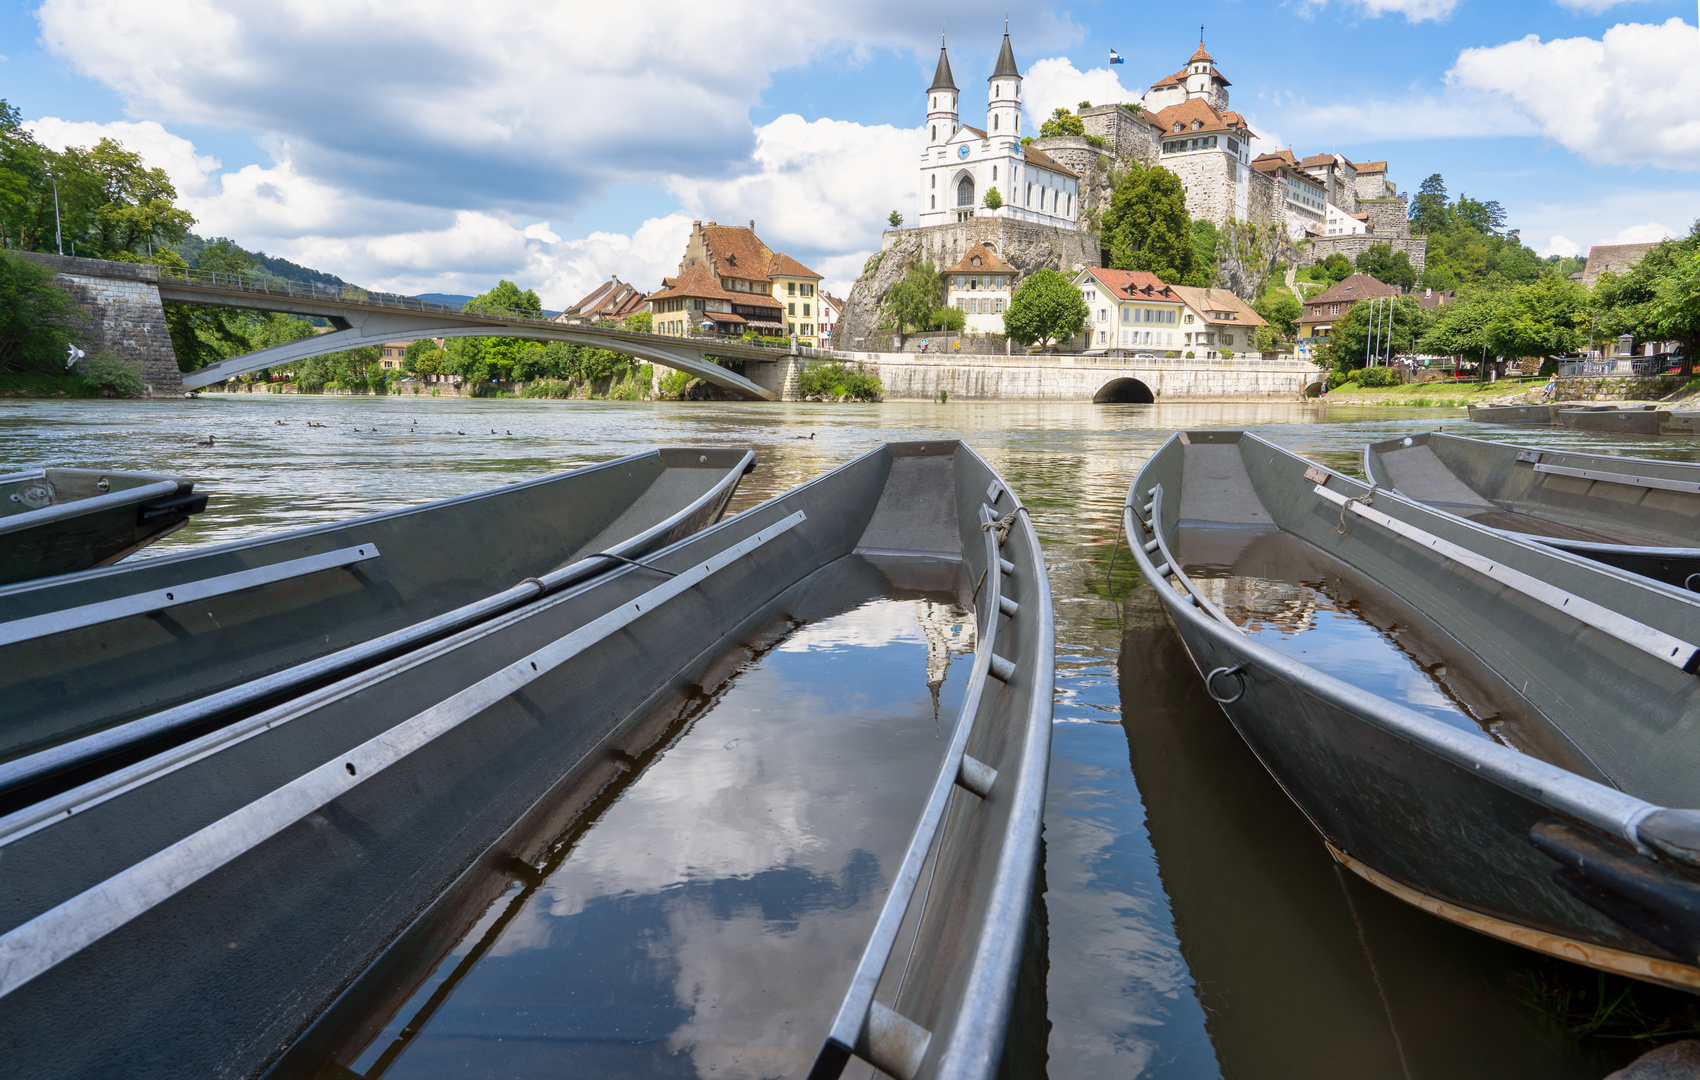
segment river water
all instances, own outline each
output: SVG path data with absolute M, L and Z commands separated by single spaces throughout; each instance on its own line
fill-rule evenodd
M 152 553 L 414 505 L 667 445 L 751 446 L 759 458 L 731 507 L 741 511 L 888 440 L 967 439 L 1021 495 L 1044 544 L 1057 611 L 1056 717 L 1045 832 L 1043 996 L 1026 1001 L 1013 1021 L 1010 1060 L 1055 1077 L 1277 1078 L 1290 1077 L 1598 1078 L 1625 1054 L 1568 1033 L 1531 1005 L 1528 986 L 1553 977 L 1552 963 L 1431 918 L 1335 869 L 1319 839 L 1258 765 L 1211 702 L 1124 547 L 1110 572 L 1125 491 L 1139 465 L 1177 428 L 1242 427 L 1355 476 L 1366 441 L 1437 428 L 1516 441 L 1677 458 L 1700 458 L 1700 443 L 1470 425 L 1452 412 L 1360 409 L 1281 403 L 1143 406 L 994 403 L 843 405 L 711 403 L 657 404 L 237 395 L 173 402 L 0 402 L 0 471 L 47 464 L 181 472 L 214 497 L 207 511 Z M 822 650 L 855 669 L 828 620 L 778 649 L 725 695 L 733 738 L 680 749 L 672 770 L 728 769 L 728 787 L 743 785 L 731 763 L 740 738 L 769 739 L 759 714 L 801 656 Z M 573 915 L 632 892 L 621 881 L 644 871 L 590 845 L 569 857 L 609 878 L 569 905 Z M 541 974 L 523 964 L 483 968 L 457 996 L 466 1015 Z M 620 811 L 699 822 L 704 809 L 668 795 L 664 769 L 652 790 L 633 789 Z M 393 1075 L 497 1074 L 462 1060 L 446 1021 L 439 1062 L 424 1047 Z M 926 665 L 914 616 L 873 602 L 839 617 L 898 627 L 908 664 Z M 500 1075 L 559 1075 L 566 1062 L 520 1056 L 501 1060 Z M 517 925 L 560 919 L 561 904 L 531 912 L 523 896 L 510 904 Z M 766 1075 L 761 1061 L 729 1056 L 712 1075 Z M 390 1030 L 356 1064 L 363 1074 L 397 1045 Z M 892 711 L 875 702 L 866 723 Z M 657 1000 L 658 1017 L 681 1003 Z

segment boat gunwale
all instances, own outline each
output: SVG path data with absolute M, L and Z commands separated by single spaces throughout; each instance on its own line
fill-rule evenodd
M 1405 742 L 1471 772 L 1515 794 L 1623 839 L 1645 856 L 1653 853 L 1638 834 L 1638 825 L 1648 817 L 1667 808 L 1581 776 L 1492 741 L 1465 734 L 1440 721 L 1282 653 L 1254 639 L 1212 607 L 1208 612 L 1183 601 L 1138 542 L 1130 546 L 1143 574 L 1152 583 L 1173 618 L 1181 618 L 1235 649 L 1252 654 L 1258 664 L 1283 680 L 1292 682 Z M 1124 506 L 1124 523 L 1130 537 L 1144 536 L 1148 525 L 1136 515 L 1136 497 L 1147 469 L 1140 469 Z M 1176 564 L 1173 574 L 1190 596 L 1200 593 Z M 1160 519 L 1155 519 L 1150 527 L 1167 559 L 1168 553 Z M 1152 455 L 1152 461 L 1180 437 L 1178 432 Z M 1429 513 L 1440 513 L 1401 496 L 1401 501 Z M 1330 476 L 1367 486 L 1329 469 Z M 1514 536 L 1508 538 L 1530 547 L 1529 542 Z M 1465 521 L 1473 529 L 1494 533 Z M 1258 438 L 1244 431 L 1242 437 Z

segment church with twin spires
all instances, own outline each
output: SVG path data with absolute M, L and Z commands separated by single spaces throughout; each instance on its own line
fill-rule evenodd
M 1065 165 L 1021 142 L 1022 82 L 1006 27 L 1000 54 L 990 77 L 984 129 L 959 123 L 959 94 L 943 43 L 927 104 L 927 144 L 922 157 L 918 223 L 923 226 L 941 225 L 981 217 L 1003 218 L 1062 228 L 1076 228 L 1080 213 L 1080 177 Z

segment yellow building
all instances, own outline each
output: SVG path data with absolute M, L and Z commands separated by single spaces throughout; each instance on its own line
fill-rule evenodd
M 748 330 L 764 336 L 796 336 L 801 345 L 816 347 L 822 331 L 819 285 L 822 277 L 785 254 L 772 252 L 756 235 L 753 227 L 726 226 L 695 221 L 676 277 L 665 279 L 663 289 L 649 298 L 656 332 L 686 335 L 716 334 L 736 337 Z

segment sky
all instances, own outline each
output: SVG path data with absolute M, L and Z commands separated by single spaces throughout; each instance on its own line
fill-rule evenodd
M 273 0 L 265 5 L 221 0 L 0 0 L 0 92 L 47 145 L 89 145 L 109 135 L 170 175 L 201 236 L 222 236 L 383 291 L 480 293 L 505 277 L 563 308 L 613 274 L 647 292 L 676 270 L 692 220 L 755 224 L 763 241 L 811 266 L 842 297 L 875 250 L 891 209 L 913 220 L 925 105 L 943 28 L 967 123 L 982 126 L 985 89 L 1004 27 L 1002 9 L 873 0 L 827 8 L 742 0 L 652 0 L 636 9 L 546 0 Z M 1184 6 L 1009 1 L 1009 25 L 1032 131 L 1054 106 L 1138 101 L 1149 84 L 1183 67 L 1201 35 L 1264 149 L 1385 161 L 1399 190 L 1411 193 L 1439 172 L 1450 193 L 1500 201 L 1524 242 L 1543 254 L 1584 254 L 1592 244 L 1651 240 L 1686 232 L 1700 211 L 1700 2 L 1649 0 L 1199 0 Z

